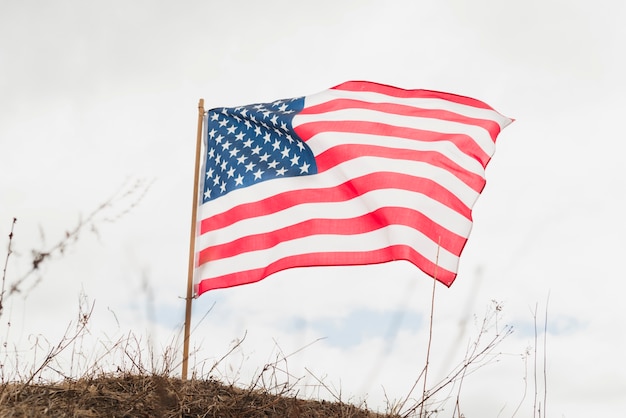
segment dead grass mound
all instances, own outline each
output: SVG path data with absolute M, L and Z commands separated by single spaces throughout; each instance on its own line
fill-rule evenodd
M 226 385 L 214 380 L 189 380 L 184 382 L 180 379 L 152 375 L 148 376 L 127 375 L 119 377 L 104 377 L 63 382 L 55 385 L 7 383 L 0 387 L 0 417 L 90 417 L 195 417 L 246 418 L 292 417 L 307 418 L 335 417 L 354 418 L 395 418 L 391 415 L 382 415 L 345 403 L 298 399 L 292 395 L 274 395 L 261 390 L 244 389 Z

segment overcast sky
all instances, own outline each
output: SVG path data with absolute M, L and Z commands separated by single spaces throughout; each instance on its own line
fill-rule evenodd
M 537 358 L 540 399 L 543 403 L 543 322 L 547 311 L 547 414 L 556 417 L 614 416 L 626 408 L 624 273 L 626 192 L 623 125 L 626 64 L 626 3 L 618 1 L 342 1 L 106 1 L 0 1 L 0 236 L 5 249 L 13 217 L 17 217 L 7 273 L 7 287 L 32 267 L 31 249 L 48 249 L 115 192 L 133 190 L 96 217 L 97 234 L 88 229 L 62 255 L 45 264 L 5 301 L 0 333 L 7 347 L 0 360 L 7 370 L 33 362 L 37 335 L 55 344 L 77 314 L 81 292 L 96 305 L 83 351 L 88 358 L 103 345 L 131 332 L 158 352 L 176 336 L 183 322 L 198 98 L 204 98 L 206 107 L 234 106 L 317 93 L 347 80 L 367 80 L 403 87 L 445 91 L 479 99 L 516 121 L 500 133 L 495 154 L 487 169 L 487 185 L 474 208 L 474 226 L 460 263 L 459 276 L 450 289 L 437 285 L 429 381 L 435 382 L 461 361 L 493 299 L 503 307 L 498 327 L 510 324 L 515 332 L 495 350 L 503 354 L 465 379 L 460 405 L 467 416 L 514 416 L 531 416 L 534 407 L 533 363 Z M 333 399 L 316 378 L 348 400 L 377 409 L 408 394 L 426 359 L 432 280 L 407 262 L 395 262 L 376 266 L 296 269 L 279 273 L 257 284 L 209 292 L 194 301 L 193 361 L 200 376 L 245 334 L 245 342 L 214 371 L 215 376 L 245 385 L 276 355 L 294 353 L 287 361 L 291 382 L 301 378 L 301 395 Z M 445 403 L 442 416 L 452 416 L 454 398 Z M 535 356 L 535 316 L 539 342 Z

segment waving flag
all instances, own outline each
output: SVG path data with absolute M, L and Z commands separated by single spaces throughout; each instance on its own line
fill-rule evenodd
M 217 108 L 208 111 L 205 126 L 206 144 L 196 250 L 195 293 L 256 282 L 280 270 L 307 266 L 358 265 L 407 260 L 448 287 L 455 279 L 460 256 L 472 227 L 471 209 L 485 185 L 485 168 L 494 152 L 496 136 L 512 121 L 478 100 L 446 93 L 424 90 L 407 90 L 369 82 L 352 81 L 310 96 L 231 108 Z

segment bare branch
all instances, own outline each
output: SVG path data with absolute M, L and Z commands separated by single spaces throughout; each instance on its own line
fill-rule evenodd
M 9 259 L 12 253 L 12 243 L 14 231 L 14 227 L 18 219 L 14 217 L 12 221 L 11 228 L 9 235 L 9 240 L 6 258 L 5 259 L 5 264 L 3 269 L 2 280 L 2 285 L 0 293 L 0 316 L 2 315 L 3 309 L 3 304 L 5 292 L 6 275 L 8 266 Z

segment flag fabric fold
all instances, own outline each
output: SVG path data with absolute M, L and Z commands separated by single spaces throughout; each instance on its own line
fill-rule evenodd
M 448 287 L 456 278 L 459 258 L 472 228 L 472 207 L 485 186 L 485 169 L 494 152 L 497 135 L 513 120 L 503 116 L 481 101 L 457 95 L 426 90 L 407 90 L 366 81 L 351 81 L 309 96 L 230 108 L 218 108 L 207 111 L 202 176 L 203 183 L 196 242 L 195 296 L 210 290 L 256 282 L 278 271 L 295 267 L 373 264 L 398 260 L 407 260 Z

